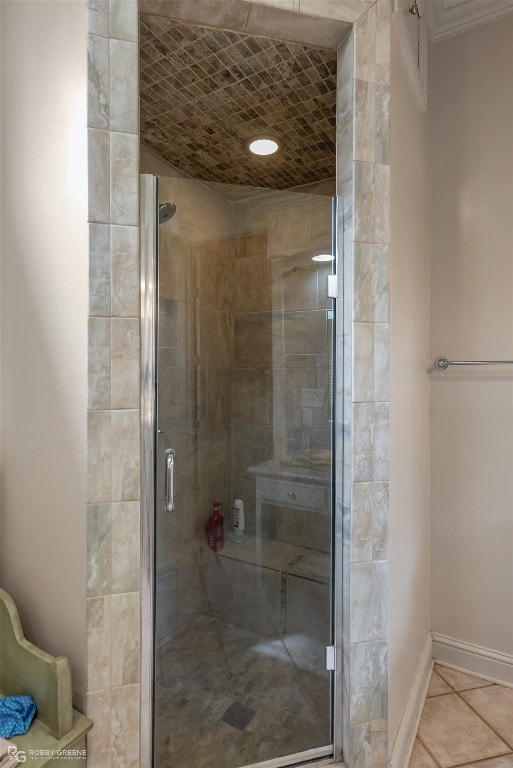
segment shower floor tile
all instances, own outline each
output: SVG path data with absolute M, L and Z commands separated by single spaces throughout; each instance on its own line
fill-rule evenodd
M 511 736 L 513 725 L 513 689 L 440 665 L 435 664 L 409 768 L 472 768 L 513 768 L 513 741 Z
M 313 672 L 313 663 L 308 667 L 295 663 L 285 644 L 286 638 L 264 636 L 207 614 L 197 614 L 181 627 L 158 651 L 156 657 L 155 716 L 156 728 L 155 751 L 155 768 L 185 768 L 190 765 L 200 768 L 233 768 L 329 744 L 329 675 L 319 667 Z M 244 727 L 225 716 L 237 704 L 247 716 Z M 305 641 L 304 653 L 313 659 L 311 641 Z M 300 658 L 300 638 L 295 636 L 294 646 Z

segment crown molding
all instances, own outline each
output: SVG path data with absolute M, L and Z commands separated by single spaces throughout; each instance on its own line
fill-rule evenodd
M 488 0 L 484 2 L 480 0 L 451 0 L 429 0 L 425 5 L 427 10 L 426 14 L 429 26 L 431 41 L 435 43 L 458 34 L 503 17 L 513 12 L 513 0 Z

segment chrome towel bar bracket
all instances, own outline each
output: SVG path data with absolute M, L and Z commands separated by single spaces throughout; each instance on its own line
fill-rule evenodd
M 450 361 L 445 357 L 440 357 L 435 360 L 435 365 L 438 369 L 445 370 L 450 366 L 465 366 L 488 365 L 506 365 L 513 364 L 513 360 L 487 360 L 465 361 Z

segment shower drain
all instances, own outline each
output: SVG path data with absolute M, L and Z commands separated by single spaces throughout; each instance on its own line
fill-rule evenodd
M 240 702 L 234 702 L 225 712 L 221 720 L 233 727 L 242 731 L 249 724 L 256 713 L 256 710 Z

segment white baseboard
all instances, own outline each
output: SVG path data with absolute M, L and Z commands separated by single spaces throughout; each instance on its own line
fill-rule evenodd
M 405 768 L 409 763 L 429 684 L 433 666 L 431 634 L 427 639 L 421 658 L 416 676 L 405 710 L 394 746 L 390 762 L 390 768 Z
M 433 658 L 442 664 L 450 666 L 473 675 L 487 679 L 500 684 L 513 687 L 513 655 L 508 654 L 436 633 L 432 633 Z
M 436 633 L 432 633 L 427 639 L 415 680 L 401 723 L 390 760 L 390 768 L 403 768 L 409 764 L 430 680 L 433 663 L 438 663 L 513 688 L 513 655 L 511 655 Z

